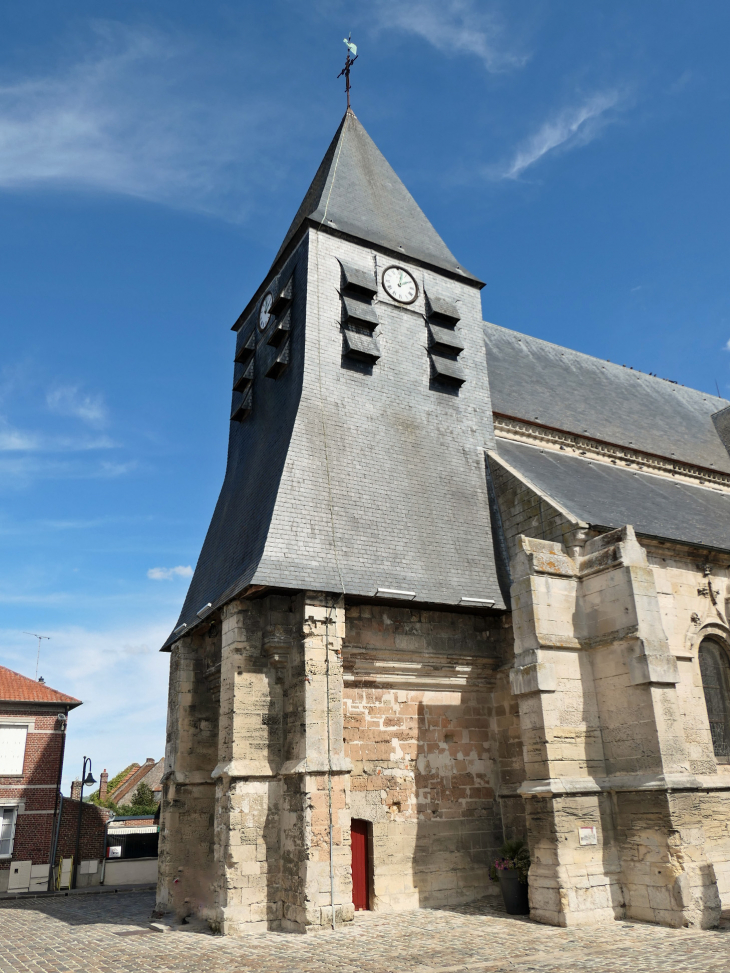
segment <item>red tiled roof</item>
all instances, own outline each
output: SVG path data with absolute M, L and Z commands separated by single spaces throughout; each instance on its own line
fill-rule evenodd
M 113 792 L 108 794 L 108 798 L 115 803 L 120 803 L 122 798 L 132 790 L 156 767 L 158 762 L 152 758 L 148 758 L 143 765 L 137 765 L 135 769 L 115 788 Z
M 44 684 L 15 672 L 0 665 L 0 701 L 28 702 L 37 703 L 55 703 L 65 705 L 69 709 L 82 704 L 80 700 L 57 691 Z
M 107 799 L 117 803 L 114 799 L 114 797 L 137 772 L 140 768 L 140 764 L 136 763 L 131 764 L 122 778 L 116 784 L 113 789 L 107 789 Z

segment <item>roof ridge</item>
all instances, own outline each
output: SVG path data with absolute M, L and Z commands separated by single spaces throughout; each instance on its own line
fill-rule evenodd
M 481 286 L 481 281 L 461 267 L 402 181 L 377 147 L 352 110 L 346 111 L 271 265 L 275 267 L 301 227 L 308 223 L 334 231 L 445 271 Z
M 155 760 L 149 764 L 146 759 L 143 764 L 138 764 L 134 770 L 124 778 L 112 793 L 120 798 L 128 794 L 131 789 L 142 781 L 160 761 Z M 140 770 L 145 772 L 140 774 Z M 115 799 L 114 803 L 119 803 Z
M 516 335 L 519 339 L 525 338 L 532 342 L 537 342 L 550 347 L 566 351 L 573 355 L 596 362 L 604 366 L 609 364 L 612 368 L 629 370 L 641 377 L 667 383 L 688 391 L 730 406 L 730 400 L 675 381 L 651 373 L 647 373 L 633 366 L 626 366 L 610 360 L 599 358 L 598 356 L 562 345 L 547 339 L 521 332 L 487 321 L 482 321 L 485 326 L 497 329 L 507 334 Z

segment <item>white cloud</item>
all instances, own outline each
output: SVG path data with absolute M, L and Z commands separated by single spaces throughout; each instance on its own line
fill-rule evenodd
M 139 464 L 136 460 L 132 460 L 125 462 L 114 462 L 102 460 L 99 465 L 95 474 L 96 475 L 103 478 L 114 478 L 125 475 L 137 468 Z
M 38 480 L 54 480 L 107 479 L 120 477 L 137 468 L 139 464 L 135 460 L 124 463 L 112 463 L 91 458 L 76 457 L 67 459 L 61 459 L 49 454 L 10 452 L 0 452 L 0 489 L 23 489 Z M 105 441 L 77 445 L 76 449 L 87 449 L 93 453 L 93 449 L 99 449 L 114 445 Z M 68 443 L 68 450 L 72 450 L 73 444 Z
M 96 23 L 96 44 L 88 56 L 55 72 L 0 86 L 0 187 L 7 190 L 44 185 L 78 187 L 122 194 L 189 209 L 213 213 L 234 221 L 241 218 L 257 187 L 251 184 L 259 177 L 270 187 L 279 167 L 276 139 L 289 140 L 293 132 L 278 112 L 278 130 L 271 132 L 271 114 L 263 97 L 247 98 L 245 92 L 209 92 L 202 98 L 199 72 L 202 54 L 153 32 L 128 29 L 113 23 Z
M 475 56 L 481 60 L 488 71 L 496 73 L 520 67 L 528 61 L 528 55 L 518 53 L 509 49 L 503 39 L 504 27 L 501 19 L 494 10 L 485 9 L 486 5 L 469 0 L 379 0 L 376 7 L 379 28 L 391 30 L 396 29 L 419 36 L 441 52 L 452 54 L 465 54 Z
M 192 577 L 193 571 L 192 566 L 178 566 L 171 568 L 156 567 L 152 568 L 147 571 L 147 577 L 153 580 L 170 580 L 176 577 L 188 578 Z
M 137 461 L 115 462 L 90 458 L 83 458 L 78 454 L 88 454 L 117 448 L 118 444 L 105 435 L 81 436 L 47 435 L 15 428 L 4 418 L 0 416 L 0 485 L 21 487 L 37 479 L 88 479 L 117 477 L 126 474 L 137 466 Z M 77 454 L 72 458 L 61 458 L 61 454 Z
M 604 126 L 610 121 L 609 111 L 618 107 L 622 99 L 618 91 L 609 91 L 595 94 L 578 105 L 563 109 L 543 124 L 517 151 L 506 167 L 501 167 L 487 173 L 493 177 L 507 179 L 517 179 L 525 170 L 534 165 L 547 154 L 559 149 L 564 151 L 586 144 L 596 137 Z
M 52 436 L 44 435 L 16 428 L 10 425 L 6 419 L 0 416 L 0 452 L 49 453 L 80 452 L 115 448 L 117 444 L 106 436 L 84 437 L 72 437 L 60 435 Z
M 725 347 L 725 350 L 730 351 L 730 340 L 728 340 L 728 341 L 724 347 Z
M 39 439 L 35 434 L 17 429 L 10 426 L 4 419 L 0 418 L 0 452 L 21 452 L 32 451 L 38 449 L 40 444 Z
M 50 410 L 60 415 L 79 418 L 90 426 L 97 428 L 104 425 L 107 419 L 107 411 L 101 395 L 84 394 L 75 386 L 60 386 L 47 392 L 47 403 Z
M 70 781 L 79 773 L 83 756 L 91 756 L 95 778 L 106 767 L 111 775 L 134 761 L 143 762 L 147 756 L 161 757 L 164 752 L 169 655 L 157 651 L 167 637 L 174 622 L 172 618 L 110 630 L 91 630 L 78 626 L 44 631 L 52 640 L 42 644 L 39 673 L 50 687 L 83 700 L 83 705 L 70 711 L 64 768 L 64 793 L 68 794 Z M 33 679 L 35 671 L 37 643 L 19 631 L 0 631 L 0 663 Z

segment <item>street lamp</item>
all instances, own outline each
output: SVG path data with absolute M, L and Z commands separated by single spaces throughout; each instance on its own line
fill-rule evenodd
M 79 805 L 74 865 L 72 888 L 77 888 L 77 881 L 79 864 L 80 844 L 82 821 L 83 799 L 83 789 L 85 785 L 92 785 L 97 783 L 91 773 L 91 759 L 84 756 L 81 779 L 81 785 L 79 797 Z M 87 771 L 87 763 L 88 765 L 88 774 Z

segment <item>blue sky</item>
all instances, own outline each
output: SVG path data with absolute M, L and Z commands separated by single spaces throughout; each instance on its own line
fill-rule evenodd
M 230 327 L 267 268 L 344 111 L 342 38 L 351 30 L 361 55 L 353 71 L 353 109 L 463 265 L 487 282 L 482 298 L 485 319 L 712 392 L 730 395 L 730 208 L 726 186 L 730 153 L 730 6 L 720 2 L 479 2 L 472 0 L 364 0 L 357 5 L 325 0 L 222 3 L 25 0 L 0 9 L 0 447 L 0 663 L 34 676 L 36 643 L 24 631 L 44 633 L 40 672 L 50 684 L 85 700 L 70 720 L 66 778 L 73 777 L 84 753 L 111 771 L 163 752 L 168 656 L 156 652 L 177 616 L 224 474 L 233 342 Z

